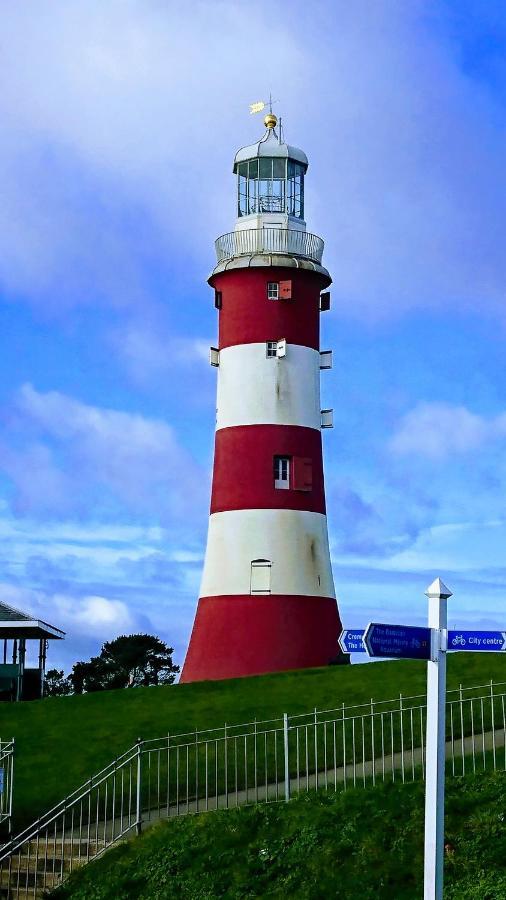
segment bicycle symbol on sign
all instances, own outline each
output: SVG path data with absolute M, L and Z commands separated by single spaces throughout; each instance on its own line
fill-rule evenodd
M 456 635 L 453 639 L 452 641 L 452 645 L 456 645 L 465 646 L 466 642 L 464 637 L 461 635 Z

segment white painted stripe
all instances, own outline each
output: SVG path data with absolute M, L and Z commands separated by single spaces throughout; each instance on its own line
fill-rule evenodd
M 215 513 L 210 517 L 207 546 L 200 596 L 211 596 L 233 594 L 249 594 L 251 586 L 251 563 L 255 560 L 264 559 L 271 561 L 271 593 L 278 594 L 335 597 L 329 550 L 326 515 L 307 511 L 251 509 Z
M 267 424 L 296 425 L 320 429 L 320 355 L 318 351 L 295 344 L 287 344 L 284 358 L 267 358 L 265 342 L 231 346 L 220 351 L 220 365 L 218 371 L 217 404 L 217 429 L 242 425 Z M 282 340 L 283 334 L 272 334 L 272 340 Z

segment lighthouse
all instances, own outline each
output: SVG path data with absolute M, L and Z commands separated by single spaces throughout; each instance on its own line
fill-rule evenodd
M 303 151 L 286 143 L 273 112 L 264 117 L 266 132 L 259 141 L 238 151 L 233 164 L 237 182 L 237 217 L 233 231 L 216 239 L 217 263 L 209 278 L 219 319 L 219 340 L 209 359 L 218 372 L 215 447 L 208 538 L 198 606 L 180 682 L 231 678 L 328 664 L 337 656 L 340 625 L 330 560 L 323 473 L 322 430 L 332 426 L 332 410 L 320 408 L 320 372 L 332 366 L 332 352 L 320 350 L 320 314 L 330 308 L 330 275 L 322 265 L 323 239 L 307 231 L 304 215 L 304 183 L 309 161 Z

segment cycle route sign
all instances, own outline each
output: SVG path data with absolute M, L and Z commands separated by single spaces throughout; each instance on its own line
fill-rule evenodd
M 506 632 L 502 631 L 481 631 L 449 630 L 448 635 L 447 650 L 450 651 L 506 652 Z

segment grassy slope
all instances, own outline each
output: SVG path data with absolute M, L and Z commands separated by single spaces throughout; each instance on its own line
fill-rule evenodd
M 388 785 L 333 795 L 311 794 L 290 802 L 193 816 L 161 823 L 140 837 L 108 852 L 104 857 L 74 875 L 70 881 L 50 896 L 72 900 L 161 900 L 165 898 L 207 898 L 294 897 L 304 899 L 330 897 L 370 900 L 415 900 L 423 895 L 423 783 L 407 785 Z M 489 773 L 449 781 L 447 787 L 445 900 L 503 900 L 506 896 L 506 775 Z
M 118 691 L 1 706 L 1 735 L 5 738 L 15 735 L 17 743 L 15 794 L 16 827 L 24 826 L 49 808 L 141 737 L 148 738 L 209 727 L 275 717 L 286 711 L 290 714 L 308 711 L 314 708 L 335 708 L 344 701 L 349 704 L 394 697 L 401 691 L 405 696 L 424 692 L 426 667 L 422 661 L 395 661 L 366 665 L 307 670 L 253 678 L 144 689 Z M 495 655 L 475 654 L 454 654 L 449 659 L 448 688 L 483 683 L 490 679 L 506 681 L 506 659 Z

